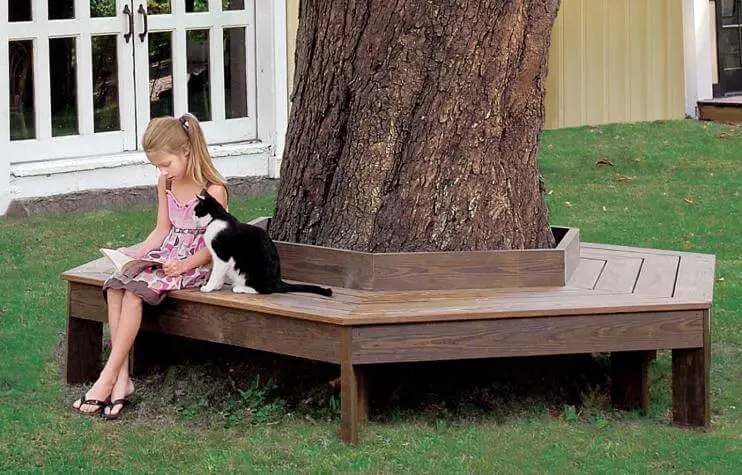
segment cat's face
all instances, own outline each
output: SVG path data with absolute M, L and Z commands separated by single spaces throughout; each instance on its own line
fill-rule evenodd
M 203 192 L 202 194 L 197 195 L 198 202 L 193 210 L 199 227 L 206 227 L 211 221 L 223 208 L 216 199 L 207 192 Z

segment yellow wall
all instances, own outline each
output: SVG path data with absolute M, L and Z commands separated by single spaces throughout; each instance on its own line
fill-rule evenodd
M 684 117 L 684 75 L 682 21 L 682 2 L 678 0 L 562 0 L 561 9 L 554 28 L 550 51 L 546 101 L 546 128 L 555 128 L 594 124 L 680 118 Z M 290 92 L 294 71 L 294 57 L 299 0 L 287 0 L 288 74 Z
M 294 77 L 295 67 L 295 57 L 296 35 L 298 26 L 299 6 L 300 0 L 286 0 L 287 16 L 287 63 L 288 92 L 290 97 Z
M 550 50 L 546 105 L 546 128 L 554 128 L 593 124 L 679 118 L 684 117 L 684 80 L 682 14 L 682 2 L 677 0 L 562 0 L 562 6 L 554 28 Z

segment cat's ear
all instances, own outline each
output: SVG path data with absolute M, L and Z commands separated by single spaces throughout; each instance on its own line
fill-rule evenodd
M 205 199 L 205 198 L 204 194 L 197 194 L 196 196 L 199 201 L 204 201 Z

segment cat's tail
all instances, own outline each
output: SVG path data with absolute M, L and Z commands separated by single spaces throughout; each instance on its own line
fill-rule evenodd
M 277 291 L 282 293 L 289 292 L 305 292 L 319 294 L 327 297 L 331 297 L 333 292 L 331 288 L 324 288 L 319 286 L 308 284 L 289 284 L 282 281 L 281 284 L 281 288 Z

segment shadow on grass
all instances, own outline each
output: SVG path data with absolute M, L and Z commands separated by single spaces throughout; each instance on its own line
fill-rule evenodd
M 369 414 L 371 421 L 437 423 L 442 420 L 463 423 L 474 419 L 502 423 L 518 418 L 558 417 L 568 420 L 593 420 L 622 417 L 610 409 L 609 380 L 610 362 L 606 354 L 596 354 L 391 364 L 367 366 L 369 385 Z M 138 404 L 130 418 L 146 421 L 204 426 L 238 426 L 278 422 L 289 417 L 311 420 L 336 420 L 340 417 L 339 366 L 297 358 L 176 337 L 157 335 L 158 354 L 149 366 L 135 376 Z M 69 387 L 67 396 L 69 400 L 83 388 Z M 63 352 L 57 351 L 60 364 Z

